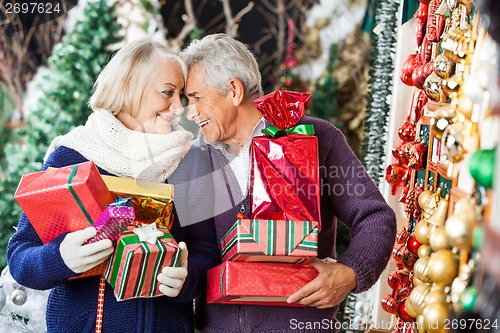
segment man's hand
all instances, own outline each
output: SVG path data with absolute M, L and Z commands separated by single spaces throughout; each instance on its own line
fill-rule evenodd
M 326 263 L 315 257 L 309 264 L 318 270 L 319 274 L 315 279 L 287 298 L 287 303 L 298 303 L 322 309 L 333 307 L 339 304 L 346 298 L 350 291 L 356 287 L 356 277 L 353 269 L 345 265 L 338 263 Z
M 171 297 L 176 297 L 180 292 L 187 276 L 188 272 L 188 252 L 186 244 L 180 241 L 179 246 L 182 251 L 181 258 L 180 267 L 164 267 L 161 272 L 157 277 L 158 282 L 160 282 L 159 290 L 165 295 Z

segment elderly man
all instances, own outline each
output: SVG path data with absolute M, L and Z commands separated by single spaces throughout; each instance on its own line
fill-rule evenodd
M 352 237 L 350 246 L 337 260 L 326 262 L 315 258 L 310 264 L 320 272 L 316 278 L 288 298 L 288 303 L 297 302 L 307 306 L 303 307 L 279 307 L 244 305 L 205 304 L 198 310 L 202 331 L 216 333 L 255 332 L 263 333 L 292 332 L 301 327 L 317 327 L 307 332 L 335 332 L 335 325 L 325 323 L 333 323 L 338 304 L 351 292 L 360 292 L 366 290 L 375 283 L 388 262 L 394 242 L 396 231 L 395 216 L 347 143 L 342 133 L 327 121 L 305 116 L 299 123 L 313 124 L 319 144 L 319 152 L 322 230 L 319 235 L 318 258 L 335 257 L 335 238 L 338 218 L 348 226 Z M 181 58 L 187 62 L 189 70 L 185 92 L 189 102 L 187 117 L 198 125 L 200 129 L 198 144 L 208 150 L 215 178 L 216 228 L 219 240 L 234 223 L 238 212 L 249 213 L 250 144 L 253 137 L 261 134 L 261 129 L 269 125 L 252 101 L 262 95 L 261 78 L 256 60 L 246 45 L 223 34 L 214 34 L 192 42 L 181 54 Z

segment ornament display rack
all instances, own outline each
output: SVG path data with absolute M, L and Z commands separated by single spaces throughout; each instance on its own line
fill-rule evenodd
M 406 86 L 402 88 L 395 84 L 393 101 L 395 105 L 407 105 L 408 115 L 406 122 L 401 122 L 402 109 L 392 108 L 392 112 L 397 113 L 389 127 L 397 132 L 401 141 L 393 140 L 394 147 L 391 152 L 395 160 L 386 170 L 386 179 L 392 188 L 390 196 L 395 197 L 397 188 L 402 189 L 399 199 L 388 198 L 398 215 L 400 226 L 393 252 L 393 260 L 397 268 L 386 277 L 390 292 L 381 301 L 382 308 L 392 315 L 392 333 L 437 333 L 453 331 L 462 319 L 469 325 L 465 331 L 474 332 L 479 322 L 464 319 L 478 308 L 476 298 L 481 299 L 482 269 L 481 260 L 484 230 L 491 223 L 494 195 L 492 184 L 495 149 L 499 139 L 492 133 L 487 133 L 489 124 L 499 122 L 498 117 L 492 116 L 489 87 L 496 78 L 495 64 L 497 45 L 489 38 L 471 0 L 421 0 L 413 24 L 417 31 L 418 52 L 413 54 L 398 49 L 401 72 L 395 74 Z M 500 324 L 493 318 L 480 322 L 498 330 Z M 391 332 L 387 330 L 371 330 L 370 332 Z M 400 35 L 397 43 L 409 43 L 402 40 Z M 406 103 L 396 100 L 407 97 Z M 400 126 L 398 131 L 395 119 L 399 120 Z M 404 52 L 409 57 L 403 62 Z M 399 212 L 403 203 L 404 213 Z

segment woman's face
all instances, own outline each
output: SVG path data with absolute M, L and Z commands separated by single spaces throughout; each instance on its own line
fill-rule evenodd
M 129 129 L 146 133 L 163 134 L 169 134 L 172 130 L 172 124 L 177 116 L 183 113 L 184 109 L 181 100 L 181 96 L 184 85 L 184 77 L 180 65 L 176 62 L 172 60 L 162 60 L 159 65 L 155 68 L 154 75 L 147 84 L 143 92 L 138 112 L 133 112 L 133 115 L 125 112 L 118 113 L 117 118 Z

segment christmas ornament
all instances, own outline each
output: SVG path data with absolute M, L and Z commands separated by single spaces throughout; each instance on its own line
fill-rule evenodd
M 418 254 L 419 258 L 428 257 L 431 255 L 432 251 L 430 246 L 428 245 L 421 245 L 418 249 Z
M 482 225 L 479 225 L 474 229 L 473 234 L 472 248 L 476 251 L 480 249 L 482 246 L 484 242 L 484 229 Z
M 420 89 L 424 89 L 425 83 L 427 79 L 434 71 L 433 67 L 434 65 L 432 61 L 430 61 L 417 67 L 414 72 L 412 76 L 413 81 L 415 86 L 416 87 Z
M 437 76 L 433 71 L 431 74 L 427 76 L 423 84 L 422 88 L 429 99 L 433 100 L 432 101 L 440 103 L 445 102 L 446 98 L 443 91 L 442 84 L 442 79 Z
M 416 318 L 416 325 L 418 333 L 428 333 L 427 330 L 424 325 L 424 320 L 423 315 L 418 315 Z
M 18 306 L 24 305 L 27 300 L 27 294 L 25 288 L 19 286 L 13 291 L 11 297 L 12 303 Z
M 428 257 L 421 257 L 415 262 L 413 270 L 414 270 L 414 277 L 415 277 L 419 280 L 424 283 L 430 283 L 431 279 L 429 275 L 429 268 L 428 266 L 430 258 Z
M 386 295 L 381 301 L 381 305 L 384 311 L 385 311 L 392 314 L 396 314 L 397 312 L 397 304 L 395 299 L 389 294 L 390 295 Z
M 447 79 L 442 81 L 442 88 L 445 95 L 449 98 L 453 100 L 457 99 L 462 93 L 462 87 L 464 80 L 464 78 L 462 72 L 457 72 L 457 73 Z
M 433 285 L 431 288 L 430 292 L 426 295 L 425 300 L 426 307 L 427 306 L 436 302 L 439 303 L 446 303 L 447 301 L 447 294 L 442 287 L 441 287 L 437 285 Z
M 414 322 L 415 320 L 415 318 L 408 313 L 405 302 L 406 298 L 398 304 L 397 310 L 397 314 L 400 319 L 406 322 Z
M 473 260 L 469 260 L 469 263 L 461 265 L 459 274 L 454 280 L 451 286 L 450 293 L 450 299 L 453 307 L 456 312 L 463 310 L 462 306 L 460 302 L 462 295 L 468 286 L 470 281 L 472 269 L 475 264 Z
M 406 269 L 411 270 L 412 270 L 415 262 L 418 258 L 413 254 L 409 251 L 407 249 L 403 254 L 401 260 L 401 261 Z
M 409 170 L 402 165 L 398 163 L 393 163 L 387 167 L 385 179 L 392 187 L 392 195 L 394 195 L 396 191 L 397 187 L 404 186 L 408 179 L 409 174 Z
M 426 31 L 426 35 L 430 42 L 438 42 L 444 27 L 444 19 L 440 16 L 435 14 L 441 4 L 442 0 L 431 0 L 429 4 L 429 12 L 427 22 Z
M 494 148 L 492 149 L 480 149 L 475 152 L 471 157 L 469 164 L 469 170 L 472 177 L 476 182 L 478 184 L 488 189 L 491 189 L 493 185 L 493 178 L 495 167 L 495 156 L 496 152 Z
M 462 161 L 465 157 L 467 151 L 464 146 L 464 127 L 463 123 L 458 122 L 448 125 L 443 132 L 442 144 L 441 148 L 442 150 L 442 154 L 446 157 L 449 162 L 454 163 L 458 163 Z
M 396 236 L 396 243 L 399 244 L 406 244 L 407 242 L 407 241 L 411 235 L 409 231 L 406 229 L 402 229 Z
M 407 248 L 412 254 L 417 255 L 418 255 L 418 250 L 419 248 L 422 244 L 416 239 L 415 235 L 411 235 L 407 238 L 406 245 Z
M 429 239 L 429 243 L 433 251 L 436 251 L 444 249 L 448 249 L 450 248 L 450 244 L 448 240 L 446 232 L 444 227 L 438 227 L 434 226 L 430 233 Z
M 445 198 L 441 198 L 438 203 L 436 208 L 433 212 L 431 217 L 427 219 L 427 222 L 435 226 L 442 226 L 445 224 L 449 201 L 447 197 Z
M 444 106 L 437 109 L 430 120 L 431 132 L 437 139 L 441 140 L 443 136 L 444 131 L 448 125 L 459 122 L 464 122 L 465 118 L 462 114 L 457 111 L 455 106 L 451 105 L 448 106 Z
M 472 311 L 476 302 L 477 297 L 478 293 L 478 289 L 474 286 L 470 286 L 464 291 L 460 298 L 460 303 L 462 306 L 463 310 L 468 311 Z
M 411 283 L 409 277 L 409 273 L 406 271 L 399 270 L 393 272 L 389 275 L 387 279 L 387 283 L 390 288 L 394 290 L 398 290 L 400 289 L 409 287 Z
M 392 256 L 395 262 L 398 263 L 402 263 L 402 260 L 404 252 L 406 252 L 406 246 L 403 244 L 399 244 L 393 247 Z
M 407 165 L 408 168 L 419 171 L 425 169 L 427 158 L 427 146 L 422 142 L 413 142 L 413 144 L 408 148 L 407 157 L 408 162 Z
M 430 259 L 428 265 L 428 272 L 430 277 L 432 281 L 442 286 L 449 286 L 453 281 L 458 274 L 458 261 L 455 255 L 449 250 L 443 249 L 444 250 L 439 250 L 431 254 Z
M 472 248 L 473 232 L 477 225 L 477 220 L 475 214 L 472 212 L 465 211 L 461 213 L 454 213 L 447 219 L 445 227 L 445 231 L 451 245 L 461 250 L 469 250 Z
M 415 228 L 414 230 L 414 234 L 416 238 L 421 244 L 425 245 L 429 245 L 429 231 L 430 227 L 429 227 L 428 223 L 423 220 L 421 220 L 421 221 L 417 223 Z
M 416 35 L 417 45 L 420 46 L 422 42 L 425 32 L 425 24 L 427 19 L 428 11 L 428 4 L 425 4 L 421 2 L 417 10 L 414 15 L 414 16 L 417 20 Z
M 428 330 L 429 333 L 441 333 L 448 332 L 450 328 L 445 328 L 446 323 L 449 319 L 449 310 L 447 304 L 442 302 L 437 302 L 432 304 L 426 305 L 423 311 L 423 319 L 424 325 Z
M 414 318 L 418 318 L 417 317 L 419 314 L 411 307 L 411 303 L 409 302 L 409 298 L 406 298 L 404 304 L 405 302 L 405 309 L 409 316 L 410 316 Z M 399 306 L 398 309 L 399 311 Z
M 403 125 L 399 128 L 398 133 L 398 134 L 400 138 L 403 142 L 407 142 L 414 141 L 416 136 L 415 125 L 414 123 L 408 120 L 406 120 Z
M 410 54 L 405 61 L 403 65 L 400 77 L 401 81 L 405 84 L 409 86 L 413 86 L 414 85 L 412 77 L 414 71 L 419 63 L 419 61 L 417 57 L 417 54 Z
M 444 54 L 440 54 L 433 60 L 434 64 L 434 72 L 439 78 L 444 79 L 448 79 L 450 76 L 452 69 L 452 63 Z
M 420 284 L 422 285 L 415 286 L 411 292 L 408 298 L 408 302 L 410 303 L 410 307 L 418 314 L 422 314 L 425 306 L 425 298 L 430 291 L 432 287 L 428 284 Z

